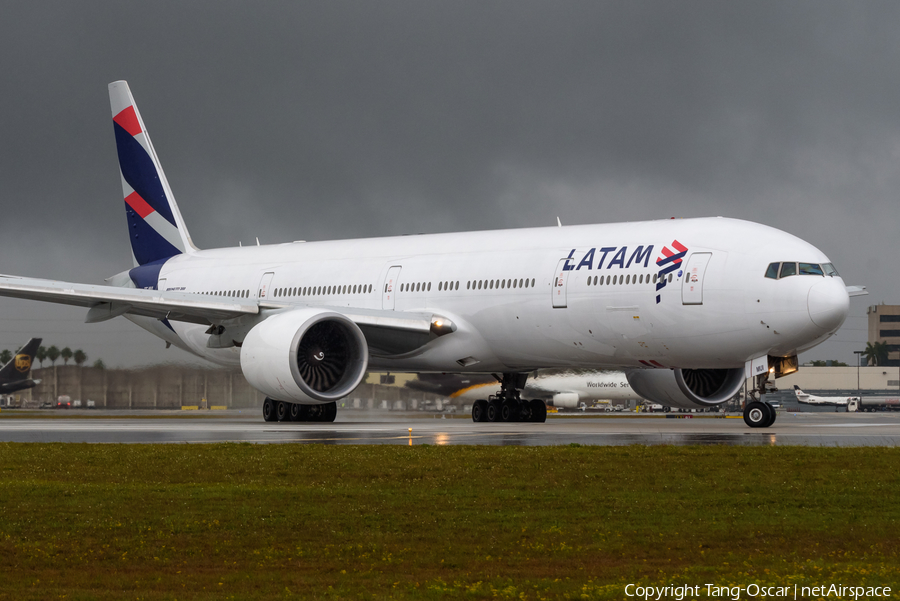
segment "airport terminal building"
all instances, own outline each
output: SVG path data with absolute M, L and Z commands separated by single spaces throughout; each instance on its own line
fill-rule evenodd
M 881 305 L 868 306 L 868 339 L 870 343 L 883 342 L 888 345 L 888 357 L 887 366 L 900 366 L 900 305 Z

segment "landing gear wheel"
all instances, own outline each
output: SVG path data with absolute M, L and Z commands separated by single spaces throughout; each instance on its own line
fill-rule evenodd
M 472 407 L 472 418 L 473 422 L 483 422 L 487 421 L 487 406 L 488 404 L 486 400 L 476 400 Z
M 500 421 L 500 407 L 498 402 L 494 401 L 489 401 L 486 414 L 487 416 L 487 421 L 491 422 L 495 422 Z
M 514 421 L 514 417 L 515 419 L 512 403 L 507 402 L 503 402 L 500 407 L 500 420 L 505 422 Z
M 264 421 L 268 422 L 272 422 L 277 420 L 275 413 L 275 406 L 277 402 L 269 398 L 266 398 L 263 403 L 262 410 Z
M 774 413 L 768 405 L 759 401 L 755 401 L 748 404 L 745 408 L 743 414 L 743 418 L 745 422 L 749 427 L 754 428 L 767 427 L 771 418 L 771 414 Z
M 309 406 L 297 403 L 294 403 L 290 405 L 289 415 L 290 421 L 299 422 L 308 421 L 308 407 Z
M 337 413 L 336 402 L 332 402 L 326 404 L 322 406 L 322 412 L 320 417 L 320 421 L 327 422 L 334 422 L 336 418 Z
M 537 398 L 530 401 L 531 411 L 531 420 L 529 421 L 540 423 L 546 422 L 547 410 L 545 403 Z
M 288 421 L 290 417 L 289 412 L 289 403 L 278 401 L 275 406 L 275 414 L 277 421 L 281 422 Z
M 770 418 L 765 426 L 765 427 L 769 427 L 773 425 L 777 417 L 776 411 L 774 407 L 767 403 L 765 403 L 768 408 L 770 414 Z

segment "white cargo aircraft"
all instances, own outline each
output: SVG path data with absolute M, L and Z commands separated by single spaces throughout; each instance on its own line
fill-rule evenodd
M 521 392 L 521 397 L 538 398 L 556 407 L 565 408 L 577 408 L 584 404 L 589 404 L 595 401 L 614 401 L 643 400 L 632 388 L 625 373 L 618 371 L 567 371 L 559 373 L 546 373 L 538 372 L 528 380 Z M 499 381 L 488 381 L 460 387 L 449 393 L 450 398 L 457 399 L 476 400 L 498 395 Z
M 669 406 L 692 408 L 712 406 L 731 398 L 751 374 L 760 382 L 794 369 L 797 354 L 832 336 L 848 316 L 848 289 L 824 253 L 799 238 L 770 227 L 733 219 L 711 218 L 442 234 L 200 250 L 193 244 L 127 84 L 122 80 L 108 86 L 134 267 L 108 279 L 108 286 L 0 276 L 0 295 L 87 307 L 87 323 L 123 316 L 170 343 L 219 364 L 240 366 L 249 384 L 266 395 L 264 419 L 334 420 L 335 401 L 355 390 L 368 368 L 401 372 L 474 372 L 503 374 L 500 395 L 474 403 L 473 420 L 545 420 L 545 404 L 520 400 L 528 373 L 539 368 L 569 367 L 626 369 L 633 389 L 642 397 Z M 750 426 L 770 426 L 775 412 L 757 401 L 744 411 Z

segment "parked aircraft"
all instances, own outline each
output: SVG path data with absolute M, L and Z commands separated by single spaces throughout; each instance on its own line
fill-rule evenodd
M 35 355 L 42 342 L 42 338 L 31 338 L 13 357 L 12 359 L 0 368 L 0 394 L 8 394 L 37 386 L 42 381 L 28 378 Z
M 577 408 L 584 404 L 591 404 L 596 401 L 614 401 L 643 400 L 632 389 L 625 374 L 619 371 L 573 370 L 539 370 L 529 378 L 521 392 L 521 397 L 541 399 L 551 406 L 566 408 Z M 418 379 L 408 382 L 406 386 L 418 390 L 444 395 L 456 400 L 476 401 L 498 395 L 500 391 L 500 381 L 492 376 L 478 376 L 454 374 L 422 374 Z
M 240 367 L 249 383 L 267 396 L 263 406 L 264 419 L 334 420 L 337 400 L 355 389 L 367 371 L 502 373 L 500 395 L 473 403 L 473 420 L 545 420 L 546 406 L 520 397 L 530 372 L 540 368 L 624 369 L 635 393 L 666 406 L 701 408 L 723 403 L 752 375 L 760 385 L 793 369 L 797 354 L 833 336 L 849 312 L 848 293 L 865 293 L 861 288 L 848 289 L 826 255 L 807 242 L 769 226 L 722 217 L 282 244 L 199 250 L 192 241 L 126 81 L 108 86 L 134 267 L 110 278 L 102 286 L 8 276 L 0 278 L 0 295 L 87 307 L 89 324 L 123 316 L 170 343 L 212 361 Z M 771 425 L 775 411 L 756 401 L 745 410 L 745 421 L 753 427 Z
M 809 394 L 802 391 L 798 385 L 794 385 L 794 389 L 797 400 L 800 403 L 814 405 L 847 406 L 850 401 L 859 401 L 859 397 L 855 396 L 845 397 L 823 397 Z

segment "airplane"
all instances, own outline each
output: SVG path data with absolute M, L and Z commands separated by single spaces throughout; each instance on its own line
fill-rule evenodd
M 821 397 L 803 392 L 798 385 L 794 385 L 794 391 L 798 402 L 803 404 L 837 406 L 846 406 L 852 401 L 859 401 L 859 397 Z
M 42 338 L 31 338 L 13 357 L 12 359 L 0 368 L 0 394 L 8 394 L 37 386 L 42 381 L 28 378 L 35 355 L 42 342 Z
M 561 372 L 538 370 L 526 383 L 520 394 L 525 397 L 542 399 L 546 404 L 560 408 L 579 408 L 582 404 L 600 400 L 613 401 L 644 400 L 632 390 L 625 373 L 619 371 L 567 370 Z M 469 400 L 474 401 L 496 395 L 501 378 L 464 376 L 456 374 L 421 374 L 418 379 L 408 382 L 405 386 L 418 390 L 445 395 L 455 400 Z
M 133 266 L 97 285 L 9 276 L 0 277 L 0 295 L 87 307 L 86 322 L 95 324 L 121 315 L 171 344 L 221 365 L 239 366 L 250 385 L 266 396 L 262 409 L 264 420 L 334 421 L 337 401 L 358 387 L 368 369 L 399 372 L 502 373 L 500 394 L 473 403 L 473 421 L 546 421 L 546 404 L 521 398 L 529 373 L 540 368 L 624 369 L 634 391 L 646 399 L 669 406 L 700 409 L 725 402 L 752 376 L 758 386 L 796 369 L 797 355 L 832 336 L 848 316 L 850 295 L 866 294 L 864 287 L 847 287 L 827 256 L 808 242 L 767 225 L 720 217 L 260 245 L 202 250 L 194 245 L 127 82 L 118 80 L 108 86 Z M 750 427 L 769 427 L 776 412 L 757 400 L 748 404 L 743 417 Z

